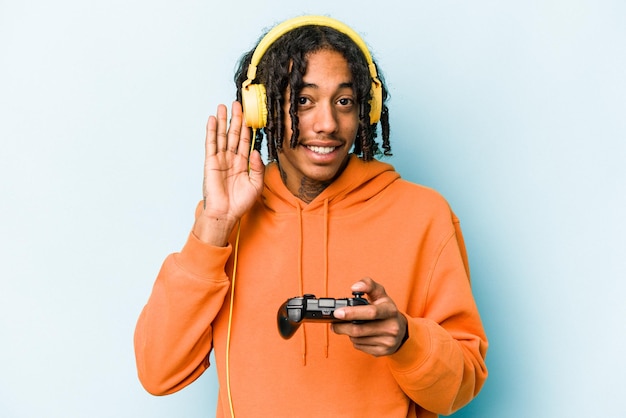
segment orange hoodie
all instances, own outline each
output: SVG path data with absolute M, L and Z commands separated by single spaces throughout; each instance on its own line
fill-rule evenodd
M 235 417 L 435 417 L 439 414 L 449 414 L 466 404 L 478 393 L 488 374 L 484 363 L 487 341 L 471 291 L 467 260 L 459 223 L 444 199 L 433 190 L 404 181 L 390 165 L 377 161 L 363 162 L 353 155 L 344 173 L 308 205 L 291 194 L 282 183 L 276 164 L 267 165 L 263 195 L 241 222 L 241 228 L 230 337 L 228 330 L 234 238 L 227 248 L 211 247 L 191 234 L 183 250 L 166 258 L 148 302 L 140 315 L 135 332 L 135 349 L 139 377 L 146 390 L 157 395 L 174 393 L 194 381 L 209 365 L 209 351 L 214 348 L 220 388 L 216 417 L 230 417 L 226 371 L 226 353 L 229 340 L 230 386 Z M 351 297 L 350 286 L 365 276 L 379 282 L 409 320 L 407 341 L 394 355 L 377 358 L 354 349 L 347 337 L 334 334 L 325 323 L 304 323 L 290 340 L 283 340 L 278 333 L 276 316 L 279 307 L 290 297 L 311 293 L 319 297 Z

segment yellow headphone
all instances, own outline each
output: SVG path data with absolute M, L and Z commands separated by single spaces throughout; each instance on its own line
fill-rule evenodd
M 369 51 L 361 37 L 352 29 L 338 20 L 329 17 L 312 15 L 310 16 L 302 16 L 290 19 L 281 23 L 268 32 L 258 44 L 253 54 L 247 73 L 247 79 L 242 85 L 242 103 L 244 116 L 248 127 L 256 129 L 264 128 L 267 122 L 267 98 L 265 86 L 261 84 L 252 84 L 256 76 L 257 67 L 261 59 L 269 47 L 278 39 L 286 33 L 299 27 L 313 25 L 330 27 L 348 36 L 360 48 L 366 59 L 372 80 L 370 107 L 370 124 L 377 123 L 380 119 L 382 108 L 382 84 L 378 78 L 376 67 Z

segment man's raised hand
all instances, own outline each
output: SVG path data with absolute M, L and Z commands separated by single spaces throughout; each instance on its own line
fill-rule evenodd
M 194 225 L 193 232 L 199 239 L 212 245 L 223 246 L 227 244 L 229 235 L 239 220 L 252 206 L 263 189 L 264 166 L 259 151 L 254 151 L 250 154 L 251 143 L 250 130 L 245 124 L 241 104 L 235 101 L 232 106 L 230 125 L 227 121 L 227 107 L 220 104 L 217 110 L 217 115 L 209 117 L 206 129 L 205 156 L 203 188 L 204 205 Z M 248 172 L 248 160 L 250 168 Z

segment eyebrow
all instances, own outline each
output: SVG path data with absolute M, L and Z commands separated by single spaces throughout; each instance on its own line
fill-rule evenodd
M 338 87 L 339 89 L 346 88 L 354 88 L 354 83 L 352 82 L 342 82 L 344 83 L 340 83 Z M 316 84 L 312 83 L 304 83 L 302 87 L 302 89 L 307 88 L 313 88 L 315 89 L 320 87 Z

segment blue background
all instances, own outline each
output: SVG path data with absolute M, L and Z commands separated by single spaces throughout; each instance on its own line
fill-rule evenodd
M 219 104 L 233 101 L 232 73 L 238 59 L 272 24 L 303 13 L 328 14 L 346 22 L 364 36 L 390 85 L 393 162 L 404 177 L 440 190 L 461 219 L 470 255 L 475 294 L 490 339 L 489 378 L 479 397 L 455 417 L 515 417 L 626 416 L 624 399 L 626 368 L 626 284 L 625 205 L 626 155 L 626 3 L 619 1 L 365 1 L 346 2 L 319 0 L 312 6 L 284 0 L 261 5 L 257 2 L 159 1 L 0 0 L 0 415 L 6 417 L 207 417 L 215 412 L 216 382 L 213 368 L 191 386 L 172 396 L 157 398 L 145 393 L 136 379 L 132 341 L 135 322 L 166 254 L 180 249 L 193 222 L 193 210 L 200 197 L 205 120 Z

